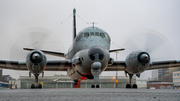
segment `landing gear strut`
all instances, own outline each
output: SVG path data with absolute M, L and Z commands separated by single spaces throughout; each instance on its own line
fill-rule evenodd
M 132 87 L 132 81 L 133 74 L 129 74 L 129 84 L 126 85 L 126 88 L 132 88 L 137 89 L 138 88 L 136 84 L 135 85 L 134 83 Z
M 33 89 L 37 88 L 42 89 L 42 85 L 40 84 L 38 84 L 38 78 L 39 74 L 34 74 L 35 78 L 35 80 L 36 84 L 32 84 L 31 87 L 31 89 Z
M 97 70 L 91 69 L 91 72 L 94 77 L 94 82 L 91 86 L 91 88 L 100 88 L 99 83 L 99 75 L 101 70 L 99 69 Z
M 78 84 L 78 80 L 73 80 L 73 84 L 76 85 Z

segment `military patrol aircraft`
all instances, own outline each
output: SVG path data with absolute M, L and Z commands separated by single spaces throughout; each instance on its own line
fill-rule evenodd
M 112 52 L 121 51 L 125 49 L 118 49 L 110 50 L 110 42 L 111 40 L 109 35 L 103 30 L 99 28 L 94 26 L 86 28 L 82 30 L 76 35 L 76 11 L 74 8 L 73 13 L 73 42 L 67 53 L 56 52 L 50 51 L 33 49 L 29 48 L 24 48 L 24 50 L 27 50 L 31 52 L 27 55 L 27 56 L 25 61 L 0 60 L 0 68 L 16 70 L 28 70 L 29 72 L 29 76 L 31 76 L 31 73 L 34 74 L 36 84 L 32 84 L 30 88 L 42 88 L 42 84 L 38 84 L 38 77 L 42 72 L 42 75 L 44 75 L 44 71 L 67 71 L 68 76 L 75 82 L 72 84 L 76 85 L 82 80 L 93 79 L 94 81 L 91 87 L 92 88 L 99 88 L 99 75 L 104 71 L 124 71 L 126 75 L 127 73 L 129 76 L 129 84 L 126 85 L 126 88 L 138 88 L 136 84 L 131 85 L 131 81 L 133 74 L 140 78 L 140 74 L 146 70 L 148 70 L 164 68 L 179 67 L 180 65 L 180 60 L 158 61 L 150 61 L 150 56 L 147 52 L 143 51 L 134 51 L 127 56 L 125 60 L 126 61 L 114 61 L 114 59 L 110 57 L 110 53 Z M 55 55 L 56 56 L 63 57 L 66 59 L 62 60 L 47 60 L 45 54 Z

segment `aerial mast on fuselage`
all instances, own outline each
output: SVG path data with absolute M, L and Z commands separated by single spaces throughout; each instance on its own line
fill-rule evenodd
M 73 12 L 73 41 L 75 39 L 76 35 L 76 9 L 74 7 Z

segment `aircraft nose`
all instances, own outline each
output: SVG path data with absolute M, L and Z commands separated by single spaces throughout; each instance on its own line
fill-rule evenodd
M 88 52 L 89 58 L 93 61 L 103 61 L 103 60 L 105 57 L 105 52 L 103 48 L 97 45 L 96 46 L 92 46 L 89 50 Z

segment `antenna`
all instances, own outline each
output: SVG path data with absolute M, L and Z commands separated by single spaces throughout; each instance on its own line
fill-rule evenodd
M 73 12 L 73 41 L 76 36 L 76 9 L 74 7 Z
M 93 24 L 93 28 L 94 28 L 94 24 L 98 24 L 95 22 L 91 22 L 87 24 Z

